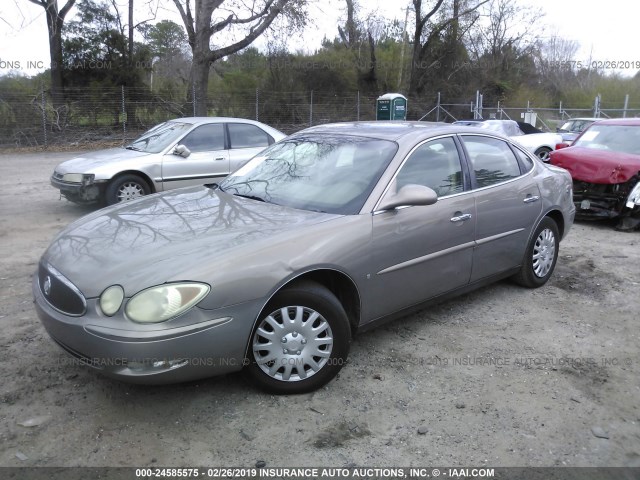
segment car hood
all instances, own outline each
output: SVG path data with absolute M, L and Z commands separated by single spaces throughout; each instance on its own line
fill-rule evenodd
M 123 148 L 113 148 L 102 150 L 86 153 L 61 163 L 54 169 L 59 173 L 63 174 L 70 173 L 90 173 L 103 166 L 107 163 L 112 164 L 115 162 L 125 162 L 150 155 L 149 153 L 130 150 Z
M 592 149 L 574 146 L 562 149 L 551 154 L 551 163 L 564 168 L 570 172 L 573 179 L 598 184 L 615 184 L 627 182 L 640 171 L 640 156 L 626 153 Z
M 265 243 L 272 245 L 278 240 L 292 242 L 292 230 L 299 239 L 304 228 L 344 216 L 295 209 L 236 197 L 204 187 L 193 187 L 149 196 L 139 200 L 103 209 L 80 219 L 58 234 L 43 256 L 43 261 L 48 262 L 78 287 L 87 298 L 98 297 L 107 286 L 118 284 L 123 286 L 126 296 L 130 296 L 147 287 L 172 281 L 191 280 L 207 281 L 202 272 L 219 270 L 221 275 L 225 268 L 238 268 L 238 262 L 263 248 Z M 261 262 L 278 260 L 262 258 Z

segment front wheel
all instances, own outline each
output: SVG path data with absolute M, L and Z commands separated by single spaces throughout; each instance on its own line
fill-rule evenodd
M 277 394 L 292 394 L 309 392 L 320 388 L 336 376 L 346 361 L 350 345 L 351 334 L 347 314 L 338 299 L 329 290 L 314 282 L 304 282 L 285 289 L 276 295 L 263 311 L 255 327 L 250 340 L 250 361 L 247 371 L 261 388 Z
M 517 284 L 530 288 L 537 288 L 545 284 L 549 279 L 552 274 L 555 267 L 559 250 L 559 233 L 557 225 L 555 221 L 549 217 L 545 217 L 538 226 L 527 248 L 520 272 L 514 278 Z
M 535 151 L 535 155 L 541 160 L 544 162 L 549 162 L 550 158 L 551 149 L 547 147 L 540 147 Z
M 116 178 L 109 183 L 105 193 L 105 204 L 110 205 L 139 198 L 150 193 L 150 189 L 146 181 L 137 175 L 131 174 L 127 174 Z

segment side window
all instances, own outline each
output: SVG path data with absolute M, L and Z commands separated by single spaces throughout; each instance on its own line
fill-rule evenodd
M 224 132 L 223 123 L 218 124 L 212 124 L 202 125 L 198 127 L 191 132 L 180 141 L 180 144 L 184 145 L 192 152 L 204 152 L 224 149 Z
M 230 148 L 234 149 L 238 148 L 267 147 L 270 143 L 270 136 L 257 126 L 249 124 L 229 123 L 228 125 L 230 140 Z
M 519 164 L 513 152 L 507 143 L 498 139 L 486 137 L 464 135 L 462 138 L 467 150 L 478 188 L 490 186 L 517 177 L 521 175 Z
M 410 156 L 402 167 L 396 178 L 398 190 L 408 184 L 418 184 L 432 188 L 440 197 L 462 192 L 464 190 L 463 177 L 460 160 L 454 140 L 450 137 L 429 141 L 417 148 Z

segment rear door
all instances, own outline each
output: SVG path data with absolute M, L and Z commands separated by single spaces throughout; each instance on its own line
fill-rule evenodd
M 488 136 L 464 134 L 460 137 L 467 153 L 474 191 L 477 217 L 474 258 L 471 278 L 472 282 L 488 276 L 500 273 L 521 265 L 531 231 L 541 213 L 542 203 L 539 190 L 533 174 L 533 162 L 527 155 L 504 140 Z
M 228 133 L 230 166 L 229 164 L 230 172 L 234 171 L 243 165 L 254 156 L 259 153 L 275 141 L 273 138 L 263 130 L 257 126 L 252 124 L 238 123 L 227 123 Z
M 187 186 L 200 185 L 222 179 L 229 173 L 229 167 L 230 163 L 228 151 L 225 147 L 225 131 L 223 123 L 212 123 L 198 126 L 192 130 L 177 143 L 186 146 L 191 152 L 189 156 L 185 158 L 170 151 L 163 156 L 162 174 L 163 190 Z
M 452 135 L 427 141 L 419 145 L 410 153 L 391 184 L 391 188 L 401 189 L 405 184 L 420 184 L 434 189 L 439 197 L 435 204 L 427 206 L 413 206 L 373 214 L 372 247 L 371 299 L 365 303 L 372 309 L 369 315 L 373 318 L 392 313 L 467 284 L 471 274 L 476 218 L 473 193 L 465 190 L 467 172 L 463 169 L 456 140 Z

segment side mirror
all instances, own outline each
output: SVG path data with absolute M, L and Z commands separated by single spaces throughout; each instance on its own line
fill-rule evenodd
M 396 194 L 389 191 L 380 204 L 377 210 L 391 210 L 403 206 L 414 206 L 431 205 L 437 203 L 437 193 L 432 189 L 423 185 L 409 184 L 402 187 Z
M 191 154 L 190 150 L 184 145 L 180 144 L 181 145 L 177 145 L 174 149 L 173 154 L 186 158 Z

